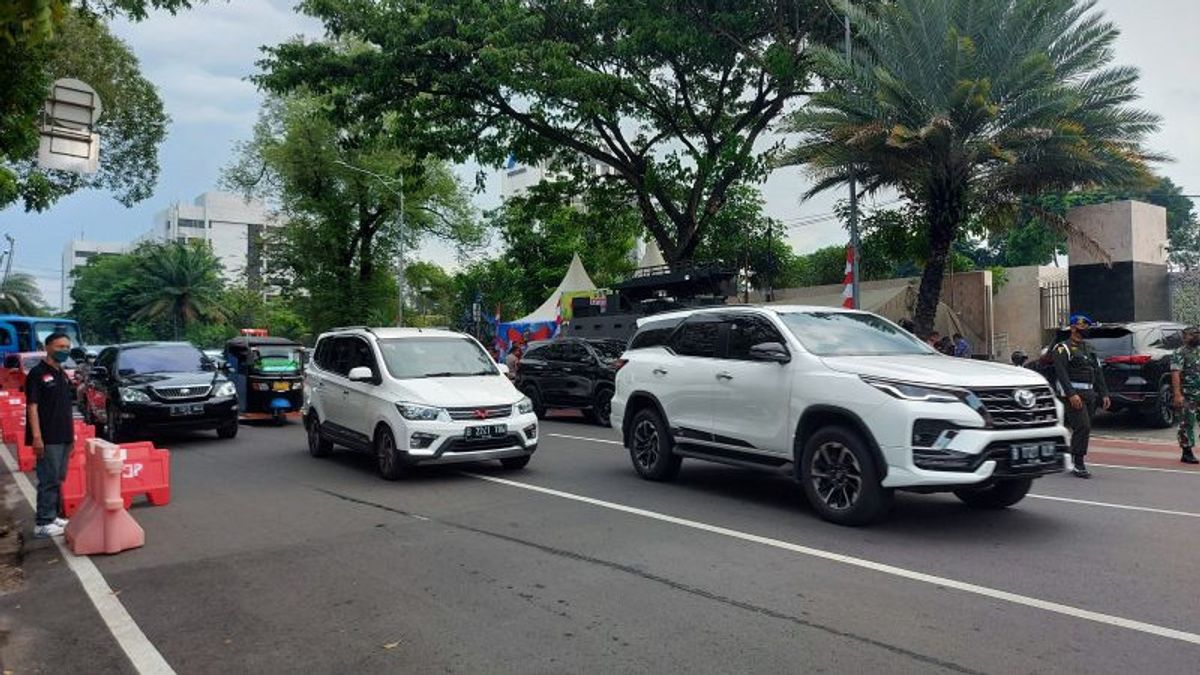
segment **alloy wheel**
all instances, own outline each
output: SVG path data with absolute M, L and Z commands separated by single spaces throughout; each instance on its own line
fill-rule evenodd
M 829 508 L 836 511 L 844 511 L 854 506 L 862 492 L 863 484 L 862 469 L 853 452 L 843 444 L 836 442 L 828 442 L 821 445 L 813 455 L 808 474 L 818 498 Z
M 660 442 L 659 433 L 656 425 L 650 420 L 642 420 L 635 428 L 633 434 L 633 451 L 634 459 L 641 468 L 649 470 L 658 462 Z
M 389 475 L 393 472 L 395 460 L 394 441 L 390 433 L 382 433 L 378 446 L 378 459 L 381 472 L 385 475 Z

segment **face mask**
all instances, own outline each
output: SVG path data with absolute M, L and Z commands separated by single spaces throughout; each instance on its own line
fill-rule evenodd
M 67 350 L 60 350 L 52 353 L 51 355 L 54 361 L 60 364 L 65 363 L 70 357 L 70 352 Z

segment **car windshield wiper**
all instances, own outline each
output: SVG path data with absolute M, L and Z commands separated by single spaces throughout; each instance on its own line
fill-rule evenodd
M 444 372 L 426 373 L 421 376 L 427 378 L 438 377 L 458 377 L 469 376 L 469 373 L 453 372 L 446 371 L 448 372 Z

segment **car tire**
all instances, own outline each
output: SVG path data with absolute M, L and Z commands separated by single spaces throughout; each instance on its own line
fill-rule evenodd
M 627 445 L 634 468 L 642 478 L 654 481 L 671 481 L 677 476 L 681 466 L 682 458 L 674 453 L 668 427 L 657 412 L 650 408 L 644 408 L 636 413 L 630 423 Z
M 546 410 L 540 394 L 536 387 L 530 386 L 523 393 L 530 399 L 535 416 L 540 420 L 544 419 L 546 414 Z
M 392 432 L 387 427 L 382 427 L 376 432 L 375 443 L 375 449 L 378 471 L 381 477 L 392 482 L 402 477 L 404 473 L 404 466 L 401 454 L 397 447 Z
M 530 462 L 532 455 L 526 455 L 522 456 L 504 458 L 500 460 L 502 467 L 506 470 L 514 471 L 524 469 Z
M 103 436 L 111 443 L 116 444 L 123 442 L 125 434 L 120 423 L 119 411 L 113 406 L 109 405 L 107 409 L 106 419 Z
M 306 432 L 309 452 L 311 456 L 318 458 L 328 457 L 333 452 L 333 442 L 320 436 L 320 423 L 317 417 L 313 414 L 306 425 Z
M 598 391 L 594 399 L 593 405 L 587 412 L 587 417 L 592 423 L 602 427 L 611 427 L 611 403 L 614 393 L 612 389 L 604 388 Z
M 237 436 L 239 429 L 239 423 L 236 418 L 232 421 L 217 427 L 216 432 L 219 439 L 232 439 Z
M 1167 428 L 1173 426 L 1176 422 L 1176 413 L 1173 406 L 1173 392 L 1170 384 L 1163 384 L 1159 390 L 1157 399 L 1154 404 L 1143 409 L 1142 413 L 1144 421 L 1149 425 L 1156 428 Z
M 843 426 L 829 426 L 819 430 L 809 438 L 802 451 L 800 478 L 804 492 L 810 504 L 822 519 L 841 525 L 854 526 L 866 525 L 879 519 L 890 509 L 894 492 L 882 486 L 878 470 L 866 442 L 859 433 Z
M 1016 479 L 1000 480 L 986 487 L 977 489 L 961 489 L 954 492 L 955 496 L 967 505 L 973 508 L 998 510 L 1012 506 L 1023 500 L 1031 488 L 1033 478 L 1020 478 Z

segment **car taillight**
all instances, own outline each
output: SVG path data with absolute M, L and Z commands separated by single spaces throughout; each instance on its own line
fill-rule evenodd
M 1144 365 L 1148 363 L 1152 360 L 1152 356 L 1148 355 L 1120 355 L 1107 357 L 1104 362 L 1108 364 Z

